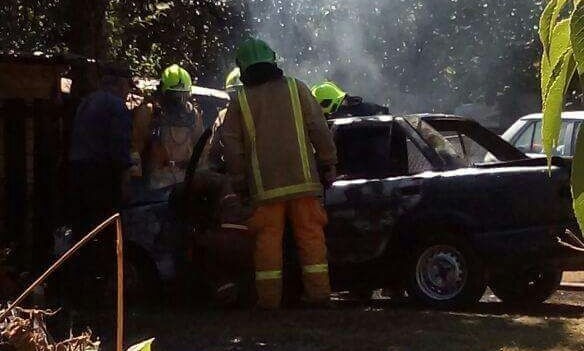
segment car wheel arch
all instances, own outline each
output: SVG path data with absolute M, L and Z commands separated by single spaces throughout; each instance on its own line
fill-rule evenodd
M 476 227 L 476 221 L 467 215 L 458 212 L 436 211 L 430 212 L 421 212 L 413 216 L 406 216 L 394 226 L 394 234 L 391 241 L 390 248 L 398 250 L 409 249 L 431 236 L 448 235 L 459 235 L 464 236 L 471 246 L 473 242 L 472 237 Z

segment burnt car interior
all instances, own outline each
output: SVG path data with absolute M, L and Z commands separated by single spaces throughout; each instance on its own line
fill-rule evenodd
M 357 127 L 349 125 L 339 127 L 335 133 L 335 141 L 337 145 L 339 159 L 338 170 L 339 174 L 345 179 L 374 178 L 382 178 L 411 175 L 436 169 L 421 151 L 417 143 L 413 140 L 398 126 L 392 122 L 375 125 L 361 125 Z
M 491 162 L 500 162 L 522 160 L 529 159 L 526 155 L 493 133 L 476 122 L 468 119 L 446 116 L 429 116 L 422 119 L 443 135 L 454 147 L 459 154 L 463 157 L 467 167 L 480 166 L 484 161 L 488 152 L 492 155 Z

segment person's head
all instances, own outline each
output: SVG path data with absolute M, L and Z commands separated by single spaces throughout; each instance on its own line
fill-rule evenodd
M 243 75 L 251 67 L 257 64 L 269 64 L 276 65 L 276 54 L 267 43 L 259 39 L 251 38 L 244 41 L 237 50 L 236 55 L 236 63 Z
M 322 108 L 325 114 L 330 114 L 336 112 L 343 103 L 346 97 L 347 97 L 347 93 L 340 88 L 339 86 L 332 82 L 323 82 L 325 83 L 318 84 L 312 87 L 311 91 L 313 95 Z
M 192 82 L 190 74 L 183 68 L 176 64 L 173 64 L 165 69 L 162 73 L 160 81 L 160 88 L 164 102 L 168 104 L 185 104 L 191 93 Z
M 118 67 L 111 65 L 100 67 L 100 88 L 109 92 L 115 95 L 125 99 L 130 91 L 131 85 L 131 81 L 132 77 L 129 69 L 122 67 Z
M 240 79 L 245 86 L 261 85 L 270 80 L 279 79 L 283 76 L 283 72 L 277 67 L 276 60 L 276 54 L 267 43 L 259 39 L 250 38 L 244 41 L 237 50 L 236 55 L 236 63 L 240 70 L 241 74 Z

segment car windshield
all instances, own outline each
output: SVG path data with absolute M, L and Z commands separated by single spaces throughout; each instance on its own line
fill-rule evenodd
M 448 164 L 456 166 L 463 166 L 462 155 L 458 153 L 451 143 L 439 132 L 419 117 L 415 116 L 409 116 L 404 118 L 438 154 Z

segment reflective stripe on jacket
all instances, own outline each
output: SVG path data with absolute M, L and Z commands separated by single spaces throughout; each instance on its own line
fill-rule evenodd
M 318 194 L 322 191 L 317 170 L 315 154 L 323 166 L 336 165 L 336 149 L 321 109 L 304 84 L 292 78 L 285 78 L 267 82 L 261 85 L 239 90 L 238 99 L 229 106 L 223 129 L 223 137 L 225 148 L 225 157 L 228 173 L 238 178 L 244 178 L 248 182 L 251 196 L 254 203 Z

